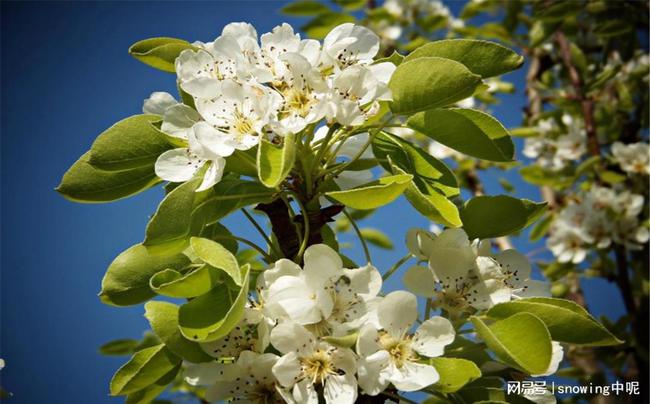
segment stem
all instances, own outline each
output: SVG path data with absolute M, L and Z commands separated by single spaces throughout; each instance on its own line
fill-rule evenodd
M 426 302 L 425 313 L 425 317 L 424 315 L 425 320 L 429 319 L 431 314 L 433 303 L 432 298 L 427 298 Z
M 240 209 L 245 216 L 252 224 L 260 234 L 266 242 L 268 244 L 269 248 L 273 249 L 275 253 L 281 254 L 282 253 L 276 250 L 274 245 L 270 239 L 266 234 L 263 229 L 252 216 L 245 208 Z
M 394 273 L 398 270 L 397 269 L 411 258 L 411 254 L 409 253 L 403 257 L 398 261 L 383 275 L 382 276 L 382 280 L 385 281 Z
M 312 165 L 310 168 L 310 172 L 314 171 L 316 165 L 320 164 L 321 159 L 329 147 L 329 143 L 334 133 L 334 132 L 341 126 L 337 124 L 333 124 L 329 129 L 325 137 L 319 147 L 318 153 L 317 153 L 316 157 L 312 163 Z
M 272 230 L 276 237 L 280 242 L 280 248 L 284 257 L 289 258 L 293 257 L 299 249 L 300 242 L 296 227 L 292 219 L 289 214 L 289 208 L 285 203 L 281 197 L 269 203 L 263 204 L 258 204 L 255 209 L 263 212 L 268 216 L 271 223 Z
M 372 262 L 371 256 L 366 242 L 361 232 L 356 223 L 349 213 L 344 208 L 343 212 L 346 217 L 350 222 L 358 237 L 362 245 L 367 262 L 370 263 Z

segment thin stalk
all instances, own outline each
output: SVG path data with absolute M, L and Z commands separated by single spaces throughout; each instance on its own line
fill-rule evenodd
M 346 217 L 350 222 L 360 241 L 362 245 L 364 252 L 364 254 L 368 263 L 371 263 L 372 261 L 368 246 L 359 228 L 354 220 L 348 212 L 344 208 L 343 212 Z
M 425 317 L 424 315 L 425 320 L 429 319 L 430 318 L 433 304 L 432 298 L 427 298 L 426 302 L 425 313 Z
M 411 258 L 411 254 L 407 254 L 398 261 L 383 275 L 382 276 L 382 280 L 385 281 L 396 272 L 399 267 L 400 267 Z
M 274 245 L 263 229 L 244 207 L 241 210 L 246 217 L 261 235 L 268 245 L 274 252 L 280 256 L 282 255 L 281 253 L 276 250 Z

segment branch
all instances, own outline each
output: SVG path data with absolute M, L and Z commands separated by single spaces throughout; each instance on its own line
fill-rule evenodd
M 555 34 L 555 39 L 560 49 L 560 55 L 565 66 L 569 74 L 569 78 L 576 94 L 577 99 L 580 100 L 587 138 L 587 144 L 589 152 L 593 156 L 600 156 L 600 146 L 597 137 L 594 115 L 594 100 L 586 96 L 584 90 L 584 84 L 580 75 L 575 65 L 572 60 L 570 46 L 569 42 L 564 33 L 559 29 Z

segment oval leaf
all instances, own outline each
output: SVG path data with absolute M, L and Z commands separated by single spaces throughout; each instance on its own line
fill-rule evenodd
M 429 43 L 418 48 L 406 57 L 405 61 L 412 60 L 423 57 L 438 57 L 450 59 L 463 64 L 473 73 L 481 76 L 484 78 L 491 77 L 503 74 L 521 67 L 524 61 L 523 57 L 512 50 L 496 43 L 488 41 L 471 39 L 447 39 Z
M 502 162 L 514 160 L 514 145 L 507 130 L 495 119 L 489 115 L 480 111 L 469 109 L 451 108 L 453 109 L 441 109 L 428 111 L 417 114 L 408 119 L 407 125 L 413 129 L 427 136 L 436 141 L 462 153 L 485 160 Z
M 229 275 L 235 282 L 238 286 L 242 284 L 241 273 L 236 257 L 227 249 L 217 242 L 203 238 L 194 237 L 190 239 L 190 244 L 195 254 L 206 263 L 215 268 L 221 269 Z
M 232 292 L 225 284 L 219 285 L 206 294 L 198 297 L 181 306 L 179 312 L 179 325 L 182 335 L 188 339 L 199 342 L 205 342 L 217 340 L 228 334 L 238 323 L 244 315 L 244 308 L 247 300 L 250 266 L 245 264 L 242 268 L 242 286 L 236 296 L 231 296 Z
M 113 377 L 110 383 L 110 391 L 111 395 L 124 395 L 132 393 L 150 386 L 162 377 L 171 371 L 181 363 L 181 358 L 173 354 L 163 343 L 137 352 L 133 356 L 127 363 L 120 367 Z
M 152 301 L 145 304 L 145 317 L 149 322 L 152 330 L 167 347 L 170 351 L 184 359 L 194 363 L 206 362 L 214 359 L 206 354 L 197 343 L 188 340 L 182 336 L 178 327 L 178 317 L 179 307 L 173 304 L 159 301 Z
M 259 142 L 257 157 L 257 171 L 258 177 L 263 184 L 270 188 L 276 187 L 287 177 L 294 165 L 296 149 L 295 144 L 295 136 L 292 134 L 284 138 L 283 146 L 279 147 L 263 139 Z
M 544 374 L 551 363 L 552 347 L 550 333 L 542 321 L 537 317 L 528 313 L 519 313 L 488 326 L 478 317 L 472 317 L 471 320 L 478 334 L 492 351 L 505 363 L 530 374 Z
M 481 377 L 481 372 L 474 362 L 465 359 L 438 357 L 430 359 L 430 363 L 438 372 L 440 376 L 439 380 L 434 386 L 435 390 L 445 393 L 452 393 L 457 391 L 470 382 Z
M 474 74 L 462 64 L 449 59 L 434 57 L 422 57 L 400 64 L 391 77 L 389 85 L 393 98 L 391 108 L 395 114 L 408 114 L 449 105 L 468 97 L 472 95 L 477 87 L 481 82 L 480 76 Z
M 325 194 L 338 202 L 355 209 L 373 209 L 387 204 L 391 202 L 401 195 L 411 182 L 413 176 L 406 174 L 396 175 L 383 177 L 376 181 L 350 190 L 328 192 Z
M 519 300 L 496 305 L 487 312 L 488 316 L 501 319 L 523 312 L 533 314 L 542 320 L 546 325 L 551 335 L 553 340 L 579 345 L 596 346 L 604 346 L 621 344 L 622 342 L 590 315 L 585 309 L 574 302 L 561 299 L 540 297 Z
M 145 166 L 153 166 L 157 158 L 164 152 L 172 148 L 165 136 L 154 127 L 151 123 L 160 119 L 158 115 L 135 115 L 118 122 L 99 135 L 91 147 L 90 156 L 90 163 L 97 168 L 104 170 L 121 170 Z
M 520 230 L 529 225 L 541 215 L 546 207 L 546 203 L 536 203 L 523 199 L 519 199 L 505 195 L 496 196 L 480 196 L 470 199 L 465 205 L 460 214 L 464 228 L 470 238 L 481 238 L 481 239 L 498 237 L 510 234 Z
M 108 202 L 124 198 L 141 192 L 160 182 L 154 171 L 153 165 L 133 168 L 121 171 L 107 171 L 101 170 L 90 164 L 90 151 L 80 157 L 64 175 L 59 185 L 56 189 L 62 196 L 71 201 L 85 203 L 95 203 Z
M 180 269 L 190 263 L 189 259 L 181 253 L 172 251 L 166 252 L 155 252 L 141 244 L 136 244 L 119 255 L 110 265 L 102 281 L 102 289 L 99 295 L 103 303 L 118 306 L 125 306 L 137 304 L 145 301 L 156 295 L 151 289 L 149 283 L 150 277 L 166 268 Z
M 175 60 L 182 51 L 186 49 L 197 49 L 188 42 L 180 39 L 163 37 L 151 38 L 136 42 L 129 49 L 129 54 L 138 60 L 150 66 L 163 71 L 175 73 Z

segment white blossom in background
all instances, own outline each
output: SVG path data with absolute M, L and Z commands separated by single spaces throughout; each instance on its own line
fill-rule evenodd
M 408 333 L 418 317 L 416 295 L 403 291 L 395 291 L 384 297 L 378 307 L 378 328 L 369 323 L 361 329 L 357 342 L 357 352 L 360 356 L 359 365 L 359 385 L 367 395 L 378 395 L 391 383 L 400 391 L 415 391 L 431 385 L 439 380 L 439 375 L 434 367 L 423 362 L 421 358 L 437 357 L 443 354 L 445 346 L 453 342 L 455 335 L 453 327 L 447 319 L 440 317 L 433 317 L 423 322 L 413 334 Z
M 635 174 L 646 175 L 650 174 L 650 151 L 648 143 L 640 142 L 626 145 L 620 142 L 614 142 L 611 149 L 614 159 L 620 166 L 622 170 L 630 174 Z
M 574 162 L 578 161 L 586 154 L 586 134 L 583 122 L 567 114 L 563 114 L 561 120 L 565 129 L 560 127 L 553 118 L 542 119 L 537 122 L 537 129 L 539 136 L 526 138 L 523 153 L 526 157 L 537 160 L 534 162 L 541 167 L 555 171 L 561 170 L 567 167 Z
M 588 191 L 578 193 L 558 214 L 550 227 L 547 245 L 560 262 L 564 263 L 571 262 L 576 264 L 584 261 L 590 249 L 595 248 L 607 248 L 613 242 L 623 244 L 632 249 L 637 249 L 650 239 L 650 234 L 646 223 L 641 223 L 639 218 L 645 203 L 643 195 L 634 194 L 626 190 L 594 186 Z

